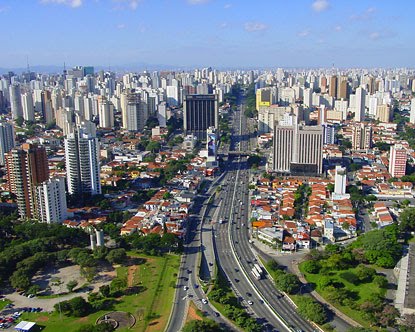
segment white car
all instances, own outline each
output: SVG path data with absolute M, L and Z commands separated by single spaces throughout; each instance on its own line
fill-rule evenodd
M 249 300 L 246 302 L 250 305 L 253 305 L 253 302 L 250 300 Z
M 207 304 L 209 302 L 205 299 L 203 299 L 201 300 L 203 304 Z
M 184 290 L 186 291 L 190 288 L 188 286 L 184 286 Z

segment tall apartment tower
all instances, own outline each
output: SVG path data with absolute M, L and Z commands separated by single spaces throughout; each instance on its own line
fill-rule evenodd
M 21 149 L 12 149 L 6 156 L 7 177 L 8 177 L 9 190 L 16 195 L 19 215 L 21 219 L 28 219 L 37 217 L 35 186 L 45 181 L 49 178 L 49 171 L 46 151 L 44 147 L 25 143 L 23 144 Z
M 19 117 L 23 117 L 23 111 L 21 99 L 21 93 L 20 86 L 17 84 L 13 84 L 9 86 L 10 103 L 11 107 L 12 119 L 16 119 Z
M 37 213 L 37 217 L 40 222 L 49 223 L 60 223 L 64 221 L 67 217 L 67 206 L 65 188 L 65 178 L 54 178 L 43 182 L 36 187 Z
M 205 140 L 207 136 L 207 129 L 210 127 L 218 128 L 218 102 L 217 95 L 189 95 L 185 96 L 183 113 L 184 121 L 184 129 L 185 135 L 192 134 L 196 136 L 200 140 Z
M 126 118 L 125 125 L 127 130 L 132 131 L 142 131 L 144 128 L 149 117 L 147 105 L 144 101 L 141 100 L 141 96 L 139 93 L 131 92 L 127 94 L 126 101 L 126 113 L 125 111 Z
M 354 120 L 357 122 L 363 122 L 365 119 L 365 108 L 366 90 L 361 87 L 356 88 L 355 101 L 355 115 Z
M 410 118 L 409 122 L 413 124 L 415 124 L 415 98 L 412 98 L 411 101 L 410 114 Z M 415 86 L 415 83 L 414 83 L 413 82 L 414 86 Z M 415 79 L 414 81 L 415 82 Z
M 362 123 L 356 123 L 352 128 L 352 149 L 356 150 L 360 150 L 369 149 L 372 147 L 372 127 L 366 125 Z
M 23 93 L 21 96 L 22 100 L 23 118 L 24 120 L 29 121 L 34 121 L 35 119 L 34 106 L 32 94 L 29 90 L 28 92 Z
M 338 87 L 338 79 L 336 75 L 334 75 L 330 77 L 329 86 L 329 95 L 335 99 L 337 99 L 337 97 L 338 91 L 337 93 Z
M 389 172 L 392 176 L 393 177 L 400 178 L 405 175 L 406 170 L 407 154 L 406 150 L 405 150 L 401 144 L 396 144 L 390 147 Z
M 72 195 L 93 195 L 101 193 L 99 154 L 99 144 L 98 139 L 91 131 L 84 127 L 79 127 L 74 130 L 74 132 L 69 134 L 65 140 L 65 156 L 67 176 L 68 192 Z
M 346 193 L 347 169 L 338 165 L 337 165 L 335 169 L 335 179 L 334 190 L 334 194 L 339 195 L 343 195 Z
M 338 84 L 337 99 L 342 99 L 347 100 L 349 96 L 348 95 L 348 84 L 347 77 L 342 76 L 339 81 Z
M 5 158 L 5 154 L 11 150 L 15 145 L 14 133 L 14 129 L 12 125 L 9 123 L 4 122 L 0 122 L 0 165 L 5 165 L 6 161 Z
M 288 173 L 298 175 L 321 174 L 322 170 L 322 156 L 323 134 L 323 128 L 320 126 L 306 126 L 302 124 L 297 124 L 295 120 L 293 126 L 275 126 L 274 131 L 274 152 L 273 159 L 274 171 L 284 173 Z
M 102 97 L 100 101 L 99 102 L 99 124 L 101 128 L 113 128 L 114 126 L 114 106 L 110 101 L 103 97 Z

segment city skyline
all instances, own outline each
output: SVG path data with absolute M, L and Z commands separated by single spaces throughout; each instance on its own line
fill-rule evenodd
M 223 0 L 173 0 L 169 1 L 129 0 L 41 0 L 24 2 L 0 1 L 0 19 L 13 33 L 3 34 L 1 38 L 3 49 L 0 59 L 0 68 L 25 68 L 28 60 L 30 65 L 67 66 L 88 64 L 105 67 L 125 67 L 129 69 L 137 65 L 184 67 L 207 66 L 237 68 L 302 67 L 366 67 L 411 67 L 413 63 L 410 58 L 415 48 L 408 42 L 413 25 L 410 17 L 415 5 L 406 1 L 390 2 L 364 1 L 344 2 L 328 0 L 272 1 L 265 0 L 258 3 Z

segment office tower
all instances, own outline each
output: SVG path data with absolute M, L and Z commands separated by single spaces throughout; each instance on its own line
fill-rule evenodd
M 19 215 L 21 219 L 29 219 L 37 217 L 35 186 L 45 181 L 49 178 L 49 171 L 46 151 L 44 147 L 24 143 L 21 149 L 13 149 L 6 154 L 6 164 L 9 189 L 16 197 Z
M 65 140 L 65 156 L 67 176 L 68 190 L 69 194 L 76 196 L 81 195 L 93 195 L 101 193 L 99 156 L 99 143 L 97 138 L 86 127 L 77 127 L 73 133 L 69 134 Z
M 200 140 L 206 140 L 207 130 L 210 127 L 218 128 L 218 103 L 216 95 L 187 95 L 184 100 L 183 116 L 184 120 L 184 129 L 185 135 L 192 134 L 196 136 Z
M 64 221 L 67 217 L 67 206 L 65 188 L 65 178 L 52 178 L 54 179 L 49 179 L 36 186 L 37 214 L 37 218 L 40 222 L 49 223 L 60 223 Z
M 99 126 L 102 128 L 113 128 L 114 126 L 114 107 L 112 103 L 104 97 L 101 97 L 99 103 Z
M 338 91 L 337 93 L 338 85 L 338 80 L 336 75 L 334 75 L 330 77 L 329 86 L 329 95 L 335 99 L 337 99 Z
M 0 165 L 5 165 L 6 161 L 5 158 L 5 154 L 11 150 L 15 145 L 14 133 L 14 129 L 12 125 L 9 123 L 4 122 L 0 122 Z
M 256 93 L 256 109 L 258 110 L 260 106 L 271 106 L 272 104 L 276 104 L 278 100 L 278 89 L 275 87 L 268 87 L 266 88 L 262 88 L 257 90 Z
M 290 168 L 292 156 L 293 146 L 294 126 L 280 126 L 278 125 L 274 127 L 274 144 L 273 167 L 274 171 L 281 173 L 290 173 Z
M 34 107 L 32 95 L 30 91 L 22 94 L 21 93 L 22 103 L 23 115 L 23 119 L 27 121 L 33 121 L 35 120 Z
M 282 173 L 289 173 L 295 175 L 302 175 L 321 174 L 322 170 L 322 157 L 323 131 L 321 126 L 306 126 L 302 124 L 297 124 L 295 120 L 293 126 L 275 126 L 274 131 L 274 148 L 273 163 L 274 171 Z
M 140 94 L 135 92 L 131 92 L 127 94 L 126 101 L 126 111 L 125 113 L 126 117 L 125 126 L 127 130 L 132 131 L 142 131 L 144 128 L 149 117 L 147 105 L 141 98 Z
M 411 99 L 410 114 L 410 118 L 409 122 L 413 124 L 415 124 L 415 98 L 413 98 Z M 415 86 L 415 83 L 414 84 Z
M 271 107 L 264 106 L 260 106 L 258 110 L 258 130 L 259 134 L 268 133 L 273 131 L 274 125 L 276 121 L 279 122 L 283 120 L 285 113 L 291 113 L 292 109 L 291 107 L 284 107 L 276 105 L 269 106 Z
M 331 124 L 324 123 L 322 124 L 323 130 L 323 144 L 335 144 L 335 126 Z
M 406 169 L 407 155 L 406 151 L 402 145 L 400 144 L 396 144 L 390 147 L 389 169 L 389 173 L 393 176 L 392 177 L 400 178 L 405 175 Z
M 207 135 L 206 148 L 208 152 L 206 163 L 206 168 L 211 168 L 218 167 L 217 154 L 217 144 L 218 138 L 216 133 L 216 129 L 213 127 L 209 127 L 207 130 Z
M 338 165 L 337 165 L 335 169 L 335 179 L 334 190 L 334 194 L 339 195 L 343 195 L 346 193 L 347 169 Z
M 157 107 L 157 117 L 159 124 L 160 127 L 166 127 L 167 120 L 166 107 L 166 102 L 160 102 L 160 103 Z
M 323 75 L 320 79 L 320 87 L 321 93 L 326 93 L 327 89 L 327 78 L 324 76 Z
M 303 104 L 305 108 L 310 108 L 312 105 L 312 89 L 308 88 L 306 88 L 304 89 L 303 98 Z
M 376 119 L 380 121 L 381 122 L 386 123 L 390 122 L 391 116 L 392 118 L 391 108 L 389 105 L 385 104 L 381 105 L 378 105 L 376 111 Z
M 355 115 L 354 120 L 357 122 L 363 122 L 365 119 L 365 103 L 366 91 L 362 87 L 358 87 L 356 90 L 355 97 Z
M 348 84 L 347 77 L 342 76 L 340 79 L 337 94 L 337 99 L 348 99 L 349 95 L 348 94 Z
M 166 92 L 167 96 L 167 102 L 169 105 L 170 106 L 178 106 L 179 100 L 179 94 L 178 96 L 179 91 L 177 86 L 167 86 Z
M 50 123 L 54 121 L 55 119 L 55 112 L 52 106 L 52 96 L 50 91 L 49 90 L 45 90 L 41 92 L 42 108 L 42 115 L 45 122 L 46 123 Z
M 370 149 L 372 146 L 372 127 L 362 123 L 357 123 L 353 125 L 352 130 L 352 149 L 357 150 Z
M 12 117 L 13 119 L 17 119 L 19 117 L 23 117 L 23 110 L 21 100 L 21 93 L 20 86 L 17 84 L 13 84 L 9 86 L 10 101 Z

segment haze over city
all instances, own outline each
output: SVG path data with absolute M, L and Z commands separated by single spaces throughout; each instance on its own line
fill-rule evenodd
M 161 1 L 139 0 L 63 0 L 15 1 L 5 0 L 0 2 L 0 20 L 7 31 L 1 35 L 0 68 L 25 68 L 28 60 L 31 65 L 57 66 L 87 64 L 96 66 L 133 69 L 138 65 L 161 66 L 175 68 L 190 68 L 196 66 L 213 66 L 221 68 L 319 67 L 387 67 L 410 67 L 415 49 L 411 35 L 415 25 L 411 17 L 415 7 L 414 1 L 376 1 L 372 0 L 354 1 L 312 0 L 283 1 L 279 0 L 246 1 L 218 0 L 167 0 Z

